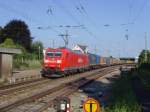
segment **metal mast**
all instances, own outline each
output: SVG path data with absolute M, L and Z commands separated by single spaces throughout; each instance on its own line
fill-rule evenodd
M 58 36 L 62 37 L 63 41 L 64 39 L 65 46 L 67 49 L 69 42 L 69 36 L 71 35 L 68 35 L 68 31 L 66 30 L 65 34 L 61 34 Z

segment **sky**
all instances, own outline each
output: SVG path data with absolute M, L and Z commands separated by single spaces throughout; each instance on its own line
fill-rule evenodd
M 0 0 L 0 26 L 4 27 L 10 20 L 16 19 L 24 21 L 28 26 L 31 32 L 31 36 L 34 37 L 34 41 L 42 41 L 45 48 L 49 47 L 53 47 L 53 42 L 55 47 L 59 47 L 64 45 L 64 40 L 58 35 L 65 34 L 66 31 L 68 31 L 69 37 L 69 48 L 72 48 L 75 44 L 79 44 L 88 46 L 89 52 L 96 53 L 103 56 L 124 57 L 137 57 L 141 51 L 141 50 L 145 48 L 145 34 L 147 39 L 147 47 L 150 51 L 150 17 L 149 13 L 150 9 L 150 4 L 149 0 L 4 0 Z M 73 26 L 71 27 L 66 27 L 64 26 Z M 38 29 L 39 26 L 42 29 Z M 59 27 L 62 25 L 64 27 Z

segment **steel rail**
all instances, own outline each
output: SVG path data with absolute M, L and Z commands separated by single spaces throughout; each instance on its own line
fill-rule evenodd
M 81 86 L 81 84 L 85 84 L 87 83 L 86 81 L 86 83 L 80 83 L 82 82 L 89 77 L 94 77 L 88 81 L 88 82 L 90 81 L 91 81 L 97 78 L 98 76 L 97 77 L 94 75 L 101 74 L 103 77 L 102 73 L 105 72 L 107 73 L 108 69 L 109 68 L 113 69 L 116 67 L 108 67 L 106 68 L 105 68 L 95 73 L 93 73 L 88 76 L 83 77 L 78 79 L 76 79 L 72 82 L 62 84 L 58 86 L 42 92 L 31 96 L 29 97 L 27 97 L 21 100 L 16 101 L 16 102 L 0 108 L 1 111 L 4 112 L 5 112 L 13 108 L 26 103 L 35 101 L 36 100 L 45 96 L 56 92 L 67 87 L 72 88 L 73 88 Z M 74 89 L 76 90 L 78 88 Z M 80 85 L 75 85 L 78 84 Z

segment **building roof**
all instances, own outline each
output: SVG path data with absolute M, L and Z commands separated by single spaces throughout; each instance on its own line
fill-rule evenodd
M 0 48 L 0 53 L 7 54 L 21 54 L 21 50 L 20 49 L 10 48 Z
M 86 50 L 87 46 L 85 46 L 77 44 L 84 52 Z

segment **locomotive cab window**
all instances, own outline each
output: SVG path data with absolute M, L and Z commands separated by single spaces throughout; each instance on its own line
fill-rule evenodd
M 61 57 L 62 56 L 62 52 L 55 52 L 55 56 L 57 57 Z
M 47 52 L 47 56 L 49 57 L 53 57 L 54 56 L 54 52 Z
M 62 52 L 47 52 L 47 56 L 50 57 L 61 57 L 62 56 Z

